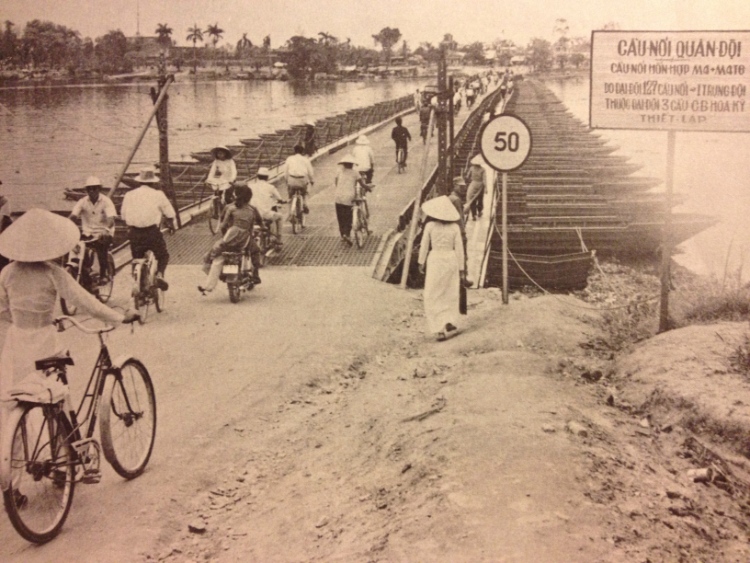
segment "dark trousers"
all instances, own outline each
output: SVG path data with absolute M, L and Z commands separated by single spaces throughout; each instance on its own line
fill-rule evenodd
M 154 225 L 144 228 L 130 227 L 129 234 L 131 249 L 131 254 L 134 259 L 144 258 L 147 251 L 151 250 L 154 254 L 157 261 L 157 273 L 163 275 L 168 264 L 169 258 L 166 242 L 158 226 Z
M 335 206 L 338 223 L 341 236 L 350 236 L 352 227 L 353 215 L 353 206 L 336 203 Z
M 472 202 L 470 206 L 471 216 L 475 219 L 479 214 L 479 216 L 483 214 L 483 209 L 484 189 L 482 189 L 477 196 Z
M 101 235 L 98 239 L 88 242 L 88 246 L 93 250 L 96 255 L 99 266 L 100 275 L 103 276 L 107 274 L 108 249 L 112 246 L 113 238 L 108 235 Z M 87 265 L 86 266 L 91 268 L 93 264 Z

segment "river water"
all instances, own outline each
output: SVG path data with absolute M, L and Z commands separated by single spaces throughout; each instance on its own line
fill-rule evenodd
M 16 211 L 36 205 L 53 209 L 66 209 L 73 205 L 62 199 L 63 188 L 82 186 L 88 175 L 98 176 L 106 186 L 111 186 L 131 151 L 153 107 L 149 92 L 151 84 L 139 84 L 0 89 L 0 168 L 1 192 L 9 196 Z M 240 144 L 240 139 L 287 128 L 292 125 L 333 115 L 412 93 L 426 84 L 430 79 L 356 82 L 323 82 L 308 84 L 274 81 L 240 81 L 176 82 L 169 89 L 169 138 L 170 160 L 190 160 L 190 153 L 209 149 L 219 144 Z M 158 161 L 158 134 L 154 119 L 133 161 L 132 170 Z
M 676 132 L 674 175 L 674 192 L 685 194 L 688 200 L 674 211 L 705 213 L 717 217 L 719 223 L 680 245 L 677 261 L 697 273 L 716 276 L 719 280 L 740 278 L 744 281 L 750 280 L 750 133 L 724 133 Z M 621 147 L 617 154 L 631 156 L 630 162 L 644 165 L 637 175 L 666 178 L 667 133 L 662 131 L 599 130 L 602 135 Z M 587 78 L 546 81 L 547 85 L 565 104 L 576 117 L 587 123 L 589 118 L 589 82 Z M 663 184 L 654 191 L 665 189 Z

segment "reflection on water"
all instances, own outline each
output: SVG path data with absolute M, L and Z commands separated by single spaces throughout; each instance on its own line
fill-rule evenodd
M 688 200 L 676 211 L 705 213 L 717 217 L 720 223 L 680 245 L 681 254 L 676 258 L 680 263 L 700 273 L 716 275 L 720 280 L 726 274 L 733 276 L 738 272 L 743 280 L 750 280 L 750 169 L 750 133 L 720 133 L 676 132 L 674 180 L 674 192 L 685 194 Z M 667 133 L 662 131 L 600 130 L 602 135 L 621 148 L 616 154 L 631 156 L 631 162 L 643 165 L 643 169 L 636 174 L 666 178 L 666 155 Z M 547 86 L 559 97 L 576 117 L 587 123 L 589 118 L 589 79 L 547 81 Z
M 97 175 L 108 185 L 112 184 L 139 135 L 153 106 L 149 92 L 151 84 L 56 87 L 0 89 L 0 178 L 3 192 L 10 195 L 17 210 L 37 205 L 57 209 L 71 207 L 60 197 L 64 188 L 82 185 L 88 175 Z M 238 145 L 241 139 L 273 132 L 310 119 L 314 120 L 405 95 L 424 85 L 426 78 L 419 81 L 397 80 L 390 81 L 297 83 L 274 81 L 177 82 L 169 90 L 170 160 L 189 160 L 191 152 L 206 150 L 219 144 Z M 133 160 L 133 168 L 158 161 L 158 133 L 153 122 Z

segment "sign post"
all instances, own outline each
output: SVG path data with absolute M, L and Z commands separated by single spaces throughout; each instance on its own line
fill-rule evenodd
M 480 147 L 483 158 L 489 166 L 502 174 L 501 215 L 502 257 L 502 295 L 504 304 L 508 305 L 508 247 L 507 224 L 507 173 L 517 169 L 523 165 L 531 151 L 532 141 L 531 131 L 523 120 L 513 115 L 503 114 L 492 119 L 482 126 L 480 133 Z
M 660 319 L 659 332 L 669 330 L 669 272 L 674 238 L 671 223 L 676 131 L 729 132 L 750 132 L 750 31 L 593 31 L 591 44 L 590 123 L 591 128 L 651 130 L 667 131 L 666 210 L 662 241 L 662 261 Z

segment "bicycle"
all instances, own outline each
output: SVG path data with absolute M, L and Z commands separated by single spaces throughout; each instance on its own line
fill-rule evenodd
M 277 235 L 271 231 L 272 221 L 263 220 L 263 226 L 254 225 L 253 230 L 253 236 L 257 245 L 260 250 L 260 266 L 263 267 L 266 263 L 266 259 L 275 253 L 281 251 L 282 246 Z
M 66 321 L 87 334 L 97 334 L 100 342 L 100 351 L 77 410 L 66 406 L 68 391 L 67 366 L 74 363 L 68 352 L 36 361 L 38 392 L 19 390 L 10 392 L 16 403 L 9 411 L 2 432 L 0 476 L 6 512 L 14 528 L 24 539 L 36 543 L 48 542 L 58 535 L 71 509 L 76 484 L 97 484 L 101 478 L 100 466 L 101 454 L 120 476 L 129 480 L 142 474 L 150 458 L 154 446 L 156 427 L 156 405 L 153 385 L 147 369 L 141 361 L 131 356 L 112 360 L 103 335 L 115 327 L 88 328 L 68 315 L 54 320 L 59 331 L 65 330 Z M 101 443 L 93 436 L 98 419 Z
M 366 184 L 363 186 L 357 182 L 355 189 L 355 194 L 354 203 L 352 211 L 352 228 L 356 244 L 358 248 L 362 248 L 366 237 L 372 233 L 368 226 L 369 214 L 369 210 L 365 193 L 371 191 L 375 186 L 371 184 Z
M 208 216 L 208 226 L 211 234 L 217 234 L 225 208 L 232 200 L 230 192 L 233 188 L 231 187 L 224 191 L 216 189 L 210 184 L 204 183 L 201 193 L 200 202 L 210 197 Z M 212 191 L 210 196 L 205 193 L 207 189 Z
M 165 296 L 164 292 L 156 283 L 157 260 L 152 250 L 148 250 L 143 258 L 132 260 L 132 271 L 133 279 L 132 294 L 135 308 L 140 314 L 139 320 L 140 324 L 144 324 L 147 318 L 150 305 L 153 304 L 157 312 L 163 312 L 165 304 Z
M 99 273 L 99 269 L 94 269 L 94 264 L 96 253 L 91 247 L 89 243 L 94 242 L 96 238 L 83 236 L 76 246 L 67 256 L 65 260 L 65 269 L 81 286 L 104 303 L 108 302 L 112 294 L 115 274 L 115 267 L 114 258 L 111 252 L 107 251 L 106 278 L 102 280 Z M 77 307 L 61 298 L 60 303 L 64 315 L 76 315 Z
M 405 156 L 406 152 L 403 148 L 398 148 L 396 154 L 396 158 L 398 169 L 399 174 L 403 173 L 406 167 L 406 160 Z
M 289 202 L 289 219 L 292 224 L 292 230 L 294 234 L 298 234 L 305 226 L 305 217 L 303 200 L 300 189 L 294 189 Z

